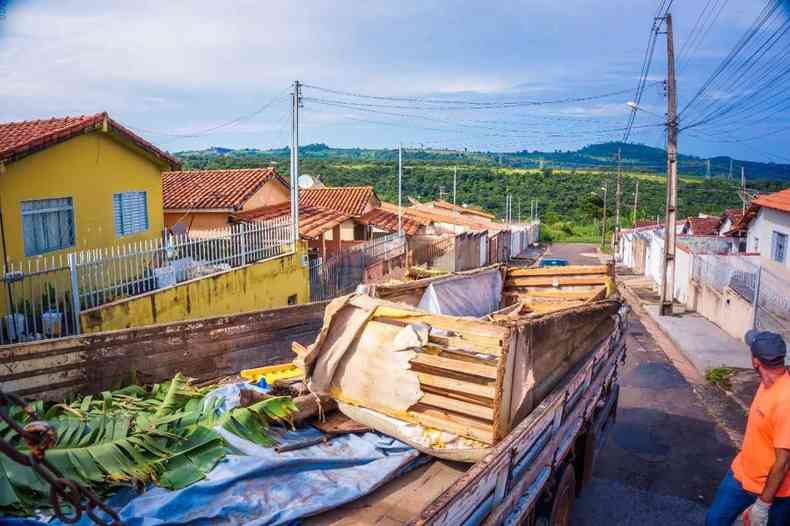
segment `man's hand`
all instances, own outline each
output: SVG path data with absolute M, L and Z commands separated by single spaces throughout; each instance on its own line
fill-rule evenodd
M 771 504 L 763 501 L 759 497 L 755 502 L 744 514 L 744 526 L 767 526 L 770 512 Z

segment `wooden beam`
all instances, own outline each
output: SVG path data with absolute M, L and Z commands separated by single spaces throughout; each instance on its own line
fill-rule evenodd
M 594 274 L 598 274 L 607 275 L 609 268 L 605 265 L 577 265 L 579 266 L 571 265 L 572 266 L 558 267 L 528 268 L 514 268 L 508 269 L 507 277 L 553 276 L 589 275 Z
M 464 414 L 487 421 L 493 421 L 494 412 L 492 407 L 481 405 L 434 393 L 426 393 L 420 398 L 419 403 L 441 409 L 445 409 Z
M 606 285 L 606 276 L 591 275 L 583 277 L 545 277 L 541 276 L 537 277 L 514 277 L 506 282 L 506 287 L 541 286 L 553 287 L 558 286 L 577 286 L 581 285 L 596 286 Z
M 437 389 L 467 393 L 477 396 L 494 399 L 495 389 L 493 385 L 487 385 L 446 377 L 428 373 L 416 372 L 420 383 Z
M 489 379 L 496 380 L 497 374 L 496 366 L 483 363 L 477 363 L 467 360 L 461 360 L 453 359 L 446 354 L 438 356 L 426 353 L 418 353 L 411 361 L 411 363 L 433 368 L 459 372 Z

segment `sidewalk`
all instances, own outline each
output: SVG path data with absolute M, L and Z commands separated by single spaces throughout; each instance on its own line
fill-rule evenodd
M 626 289 L 632 296 L 637 298 L 643 309 L 692 364 L 703 377 L 711 368 L 724 367 L 751 369 L 751 355 L 745 343 L 734 338 L 726 333 L 720 328 L 699 314 L 692 312 L 685 312 L 682 305 L 676 305 L 675 314 L 671 316 L 659 316 L 659 297 L 652 288 L 653 281 L 640 275 L 622 273 L 617 277 L 618 286 Z

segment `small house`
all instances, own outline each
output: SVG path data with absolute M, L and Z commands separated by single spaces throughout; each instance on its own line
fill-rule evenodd
M 172 171 L 163 173 L 161 182 L 164 206 L 164 219 L 166 227 L 176 233 L 188 233 L 199 236 L 227 226 L 235 214 L 264 207 L 290 203 L 289 183 L 279 175 L 273 167 L 236 169 L 210 170 Z
M 34 256 L 53 256 L 71 251 L 95 249 L 156 237 L 162 233 L 163 225 L 161 176 L 163 171 L 180 167 L 178 160 L 132 132 L 104 113 L 97 114 L 15 122 L 0 124 L 0 233 L 4 260 L 13 262 Z
M 784 266 L 790 267 L 790 257 L 788 257 L 788 241 L 790 237 L 790 188 L 781 191 L 756 197 L 747 209 L 745 213 L 726 235 L 741 235 L 746 237 L 746 251 L 759 254 Z

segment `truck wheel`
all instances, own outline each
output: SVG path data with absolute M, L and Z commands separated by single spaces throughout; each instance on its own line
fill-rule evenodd
M 576 479 L 574 469 L 572 464 L 568 464 L 565 468 L 556 489 L 555 496 L 552 503 L 549 526 L 568 526 L 570 523 L 570 515 L 576 492 Z

